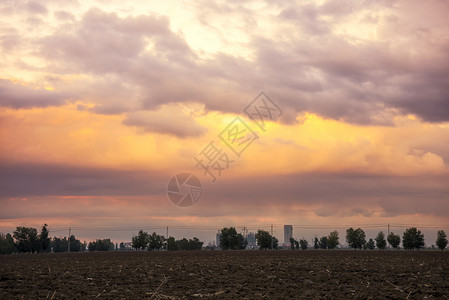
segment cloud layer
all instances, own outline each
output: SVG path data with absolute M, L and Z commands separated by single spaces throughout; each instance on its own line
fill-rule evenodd
M 449 24 L 447 20 L 448 2 L 435 0 L 355 1 L 196 1 L 158 1 L 121 3 L 114 1 L 37 1 L 2 1 L 0 9 L 0 204 L 5 207 L 0 214 L 0 223 L 50 218 L 64 225 L 62 217 L 81 223 L 83 213 L 92 218 L 117 218 L 122 214 L 129 218 L 165 218 L 182 223 L 224 221 L 293 222 L 298 217 L 313 224 L 340 219 L 356 221 L 399 219 L 407 222 L 417 217 L 447 221 L 449 193 L 447 186 L 449 154 Z M 232 157 L 236 163 L 213 185 L 195 165 L 194 158 L 213 140 L 222 151 L 230 151 L 217 135 L 238 115 L 244 118 L 243 110 L 263 90 L 284 110 L 280 123 L 270 123 L 242 157 Z M 182 171 L 194 172 L 201 178 L 205 189 L 201 203 L 190 210 L 179 211 L 166 200 L 165 189 L 170 177 Z M 70 212 L 58 213 L 65 205 L 70 205 Z

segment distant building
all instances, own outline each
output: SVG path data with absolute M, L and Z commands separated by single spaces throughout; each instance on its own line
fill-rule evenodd
M 216 246 L 219 247 L 220 247 L 220 243 L 221 233 L 220 232 L 216 234 Z
M 250 232 L 249 234 L 248 232 L 247 239 L 247 249 L 255 249 L 257 248 L 257 244 L 255 236 L 255 233 Z
M 292 225 L 284 225 L 284 246 L 290 246 L 290 237 L 291 239 L 293 235 L 292 234 L 293 229 Z

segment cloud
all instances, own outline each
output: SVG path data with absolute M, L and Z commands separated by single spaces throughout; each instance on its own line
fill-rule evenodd
M 285 122 L 294 122 L 294 115 L 307 111 L 324 117 L 362 125 L 374 124 L 392 126 L 397 115 L 413 114 L 429 122 L 441 122 L 449 120 L 448 90 L 449 80 L 447 55 L 449 43 L 444 37 L 449 30 L 444 11 L 448 10 L 447 3 L 434 0 L 424 5 L 417 1 L 364 1 L 355 4 L 347 1 L 302 4 L 287 2 L 258 4 L 265 9 L 257 9 L 254 3 L 227 3 L 219 4 L 208 1 L 189 8 L 197 18 L 184 32 L 175 30 L 169 16 L 154 14 L 124 16 L 95 8 L 89 9 L 59 30 L 38 38 L 24 36 L 20 39 L 39 46 L 39 51 L 31 52 L 47 61 L 49 71 L 54 75 L 81 74 L 91 77 L 85 83 L 84 101 L 98 104 L 94 112 L 107 114 L 128 112 L 136 109 L 153 110 L 162 104 L 196 102 L 203 103 L 206 110 L 241 113 L 241 108 L 262 89 L 279 101 L 286 113 Z M 188 31 L 197 28 L 223 45 L 223 50 L 202 54 L 201 44 L 197 44 Z M 12 34 L 4 34 L 0 40 L 5 48 L 11 49 L 19 39 Z M 45 10 L 29 1 L 29 8 L 43 13 L 53 9 L 51 2 Z M 233 26 L 222 26 L 227 19 L 237 21 Z M 117 97 L 115 85 L 120 82 L 121 96 Z M 61 90 L 70 89 L 70 83 L 58 85 Z M 94 90 L 98 82 L 97 90 L 102 90 L 100 98 Z M 233 49 L 243 49 L 248 54 L 244 55 Z M 56 17 L 66 15 L 60 11 L 55 11 Z
M 17 109 L 22 108 L 42 107 L 53 106 L 58 106 L 64 104 L 68 97 L 67 95 L 62 95 L 62 94 L 44 89 L 38 89 L 12 82 L 8 80 L 0 79 L 0 106 L 15 108 Z
M 140 128 L 147 132 L 153 132 L 163 134 L 173 135 L 181 138 L 202 136 L 207 130 L 196 122 L 191 113 L 186 112 L 184 107 L 177 105 L 173 105 L 171 106 L 163 106 L 155 111 L 140 111 L 128 113 L 126 117 L 123 121 L 123 124 L 129 126 L 135 126 Z
M 449 179 L 447 175 L 386 176 L 357 173 L 345 173 L 313 172 L 303 174 L 273 175 L 240 178 L 222 177 L 214 184 L 210 184 L 207 177 L 198 170 L 196 174 L 203 183 L 203 195 L 198 205 L 192 210 L 179 212 L 180 214 L 212 216 L 237 215 L 244 215 L 248 209 L 265 216 L 269 207 L 285 212 L 300 206 L 304 210 L 313 212 L 317 216 L 333 216 L 342 218 L 360 216 L 393 217 L 420 214 L 432 216 L 445 217 L 449 212 L 448 198 L 449 190 L 447 183 Z M 166 185 L 172 174 L 164 174 L 158 171 L 126 170 L 99 168 L 59 166 L 48 164 L 2 164 L 0 170 L 0 199 L 44 196 L 105 197 L 158 197 L 166 200 Z
M 26 5 L 27 10 L 29 13 L 36 14 L 44 15 L 44 16 L 48 14 L 48 11 L 46 7 L 40 3 L 36 1 L 28 1 Z
M 164 179 L 164 175 L 159 172 L 157 174 L 150 171 L 138 170 L 133 170 L 129 171 L 117 169 L 78 167 L 73 167 L 53 164 L 23 163 L 10 164 L 2 163 L 0 174 L 1 181 L 0 186 L 0 197 L 19 197 L 34 196 L 57 195 L 87 196 L 112 195 L 116 196 L 125 195 L 129 196 L 138 195 L 146 195 L 163 194 L 168 177 Z

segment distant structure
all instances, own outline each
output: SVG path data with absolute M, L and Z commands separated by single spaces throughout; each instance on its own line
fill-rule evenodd
M 289 247 L 290 245 L 290 238 L 292 238 L 293 229 L 292 225 L 284 225 L 284 246 Z
M 219 247 L 220 247 L 220 243 L 221 233 L 220 232 L 216 234 L 216 246 Z
M 247 234 L 247 249 L 255 249 L 259 248 L 257 246 L 255 235 L 255 233 L 251 232 Z

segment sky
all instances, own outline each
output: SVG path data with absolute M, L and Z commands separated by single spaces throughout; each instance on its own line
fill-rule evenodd
M 343 243 L 345 226 L 365 227 L 370 238 L 379 230 L 387 231 L 387 223 L 398 234 L 411 225 L 422 226 L 427 245 L 434 244 L 437 229 L 449 229 L 449 24 L 447 17 L 449 2 L 437 0 L 351 1 L 347 0 L 311 1 L 103 1 L 41 1 L 3 0 L 0 5 L 0 232 L 13 232 L 16 226 L 31 226 L 39 228 L 46 222 L 54 236 L 65 236 L 68 228 L 80 239 L 110 238 L 116 241 L 129 241 L 139 228 L 165 234 L 166 228 L 177 238 L 198 236 L 206 242 L 213 240 L 218 228 L 229 226 L 269 229 L 274 223 L 274 234 L 283 242 L 283 224 L 295 224 L 293 237 L 308 239 L 338 229 Z M 169 179 L 180 173 L 190 173 L 201 181 L 202 195 L 191 207 L 177 207 L 167 197 Z M 207 169 L 216 173 L 214 179 L 198 162 L 212 146 L 218 151 L 223 170 Z M 230 141 L 230 133 L 236 122 L 244 129 Z M 259 116 L 247 112 L 259 108 Z

